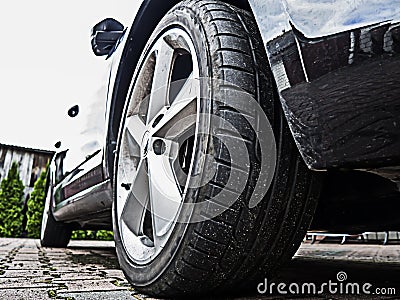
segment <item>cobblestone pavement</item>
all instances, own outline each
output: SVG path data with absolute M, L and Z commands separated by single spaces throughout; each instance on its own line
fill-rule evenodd
M 143 299 L 147 297 L 137 293 L 125 280 L 122 272 L 119 268 L 112 242 L 86 241 L 72 241 L 67 249 L 61 249 L 41 248 L 38 240 L 20 239 L 0 239 L 0 299 L 97 299 Z M 275 282 L 283 282 L 288 284 L 310 282 L 321 284 L 330 280 L 338 282 L 337 277 L 338 272 L 345 272 L 347 279 L 342 282 L 361 283 L 371 283 L 373 292 L 377 288 L 395 288 L 400 296 L 400 245 L 389 245 L 385 246 L 360 244 L 347 244 L 343 245 L 333 244 L 303 244 L 296 256 L 284 269 Z M 314 298 L 286 296 L 286 299 L 361 299 L 360 295 L 351 297 L 325 294 Z M 236 299 L 270 299 L 285 298 L 279 295 L 269 296 L 257 295 L 255 286 L 253 294 L 248 294 L 236 297 Z M 369 297 L 373 299 L 400 299 L 399 296 L 380 296 L 374 295 Z

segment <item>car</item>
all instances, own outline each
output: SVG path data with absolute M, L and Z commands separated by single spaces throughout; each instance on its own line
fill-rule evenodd
M 193 294 L 225 293 L 254 287 L 265 278 L 271 278 L 297 251 L 308 229 L 350 233 L 377 230 L 395 230 L 399 228 L 400 136 L 400 1 L 226 0 L 143 0 L 129 28 L 112 18 L 101 21 L 92 28 L 91 43 L 95 56 L 105 56 L 109 67 L 107 89 L 89 110 L 94 116 L 67 150 L 61 147 L 50 163 L 40 242 L 45 247 L 66 247 L 74 229 L 113 229 L 118 260 L 127 280 L 139 291 L 153 296 L 171 297 Z M 70 117 L 75 118 L 83 111 L 79 104 L 67 111 Z M 91 129 L 95 122 L 101 130 L 101 139 L 95 139 Z

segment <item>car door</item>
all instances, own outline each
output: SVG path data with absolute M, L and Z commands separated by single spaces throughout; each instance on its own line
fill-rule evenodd
M 93 93 L 92 97 L 75 106 L 68 111 L 71 118 L 66 123 L 62 131 L 60 140 L 61 144 L 60 150 L 56 155 L 54 162 L 55 163 L 56 175 L 54 179 L 55 190 L 54 194 L 56 207 L 64 205 L 63 201 L 85 190 L 102 182 L 104 178 L 103 177 L 102 163 L 105 126 L 105 121 L 107 90 L 109 74 L 108 68 L 105 71 L 104 80 L 100 83 L 98 88 Z

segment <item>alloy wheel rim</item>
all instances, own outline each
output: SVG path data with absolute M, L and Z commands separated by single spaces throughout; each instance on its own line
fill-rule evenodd
M 171 28 L 158 37 L 144 56 L 140 70 L 135 77 L 126 109 L 126 115 L 118 150 L 118 168 L 116 180 L 116 204 L 117 218 L 122 244 L 130 258 L 137 264 L 146 264 L 155 259 L 165 246 L 176 224 L 188 187 L 196 144 L 198 128 L 198 104 L 200 97 L 198 60 L 192 40 L 182 28 Z

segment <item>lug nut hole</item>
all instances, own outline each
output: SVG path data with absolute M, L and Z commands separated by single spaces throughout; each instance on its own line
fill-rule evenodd
M 164 154 L 166 150 L 166 146 L 165 142 L 161 139 L 158 139 L 153 142 L 153 150 L 156 155 L 160 155 Z

